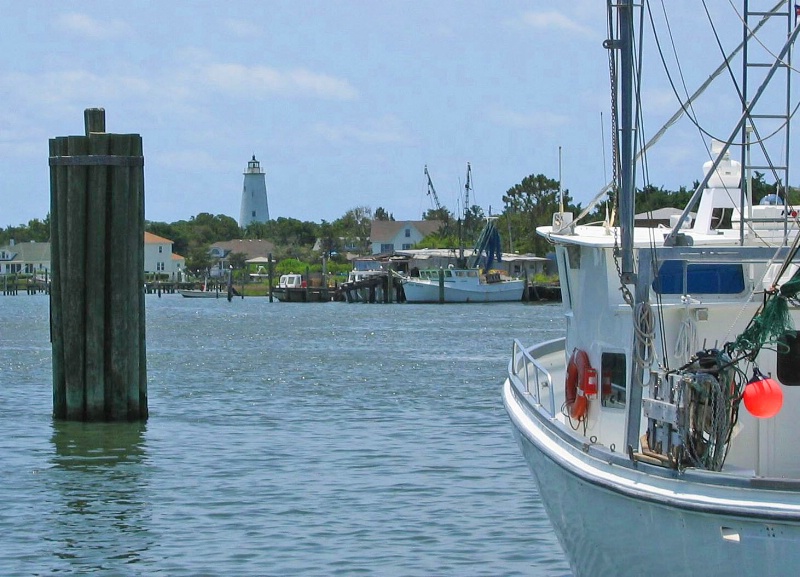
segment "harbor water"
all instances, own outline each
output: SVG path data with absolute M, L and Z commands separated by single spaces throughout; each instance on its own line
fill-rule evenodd
M 0 296 L 0 569 L 2 575 L 105 575 L 500 576 L 569 576 L 569 568 L 549 524 L 503 408 L 500 390 L 515 336 L 527 345 L 564 334 L 560 305 L 398 305 L 269 303 L 266 298 L 187 299 L 174 295 L 146 295 L 149 419 L 145 424 L 89 424 L 54 422 L 47 296 Z

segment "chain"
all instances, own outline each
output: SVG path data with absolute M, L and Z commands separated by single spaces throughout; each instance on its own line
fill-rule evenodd
M 613 215 L 619 219 L 619 195 L 618 180 L 619 176 L 618 135 L 619 129 L 618 125 L 617 106 L 618 96 L 615 51 L 610 47 L 608 51 L 609 57 L 610 87 L 611 98 L 612 152 L 612 190 L 614 205 Z M 629 289 L 622 281 L 622 274 L 619 257 L 620 251 L 618 239 L 618 229 L 612 221 L 611 225 L 614 229 L 614 236 L 613 259 L 620 283 L 620 289 L 623 299 L 629 306 L 633 306 L 633 297 Z M 613 29 L 608 31 L 613 35 Z

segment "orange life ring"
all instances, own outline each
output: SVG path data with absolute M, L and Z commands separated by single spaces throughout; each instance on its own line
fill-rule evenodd
M 579 420 L 585 417 L 588 410 L 588 403 L 587 394 L 591 394 L 591 379 L 593 374 L 594 391 L 596 395 L 597 382 L 596 371 L 592 368 L 586 351 L 575 348 L 568 363 L 565 384 L 565 404 L 570 417 Z

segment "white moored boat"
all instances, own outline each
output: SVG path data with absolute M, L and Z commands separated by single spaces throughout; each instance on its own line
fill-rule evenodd
M 410 303 L 434 303 L 440 301 L 440 272 L 442 276 L 443 303 L 475 303 L 521 301 L 525 284 L 523 279 L 504 278 L 498 273 L 484 273 L 478 269 L 447 268 L 441 269 L 419 270 L 419 277 L 404 277 L 402 282 L 406 300 Z
M 474 250 L 472 266 L 468 268 L 456 268 L 420 270 L 418 276 L 403 276 L 402 281 L 406 302 L 413 303 L 477 303 L 521 301 L 526 287 L 526 280 L 510 278 L 499 272 L 490 270 L 493 262 L 502 258 L 499 233 L 492 219 L 488 219 Z
M 742 117 L 728 127 L 729 140 L 716 144 L 702 171 L 696 194 L 673 228 L 634 228 L 635 106 L 620 106 L 619 226 L 585 226 L 563 212 L 537 232 L 554 242 L 561 284 L 567 337 L 531 346 L 515 341 L 502 396 L 519 445 L 536 482 L 541 500 L 576 577 L 663 575 L 741 576 L 800 576 L 800 453 L 794 453 L 800 433 L 800 339 L 793 329 L 800 319 L 797 296 L 800 286 L 797 212 L 786 203 L 753 206 L 746 187 L 752 167 L 771 165 L 779 182 L 788 182 L 788 136 L 777 137 L 778 159 L 768 151 L 770 141 L 758 143 L 766 158 L 751 160 L 747 139 L 732 149 L 733 140 L 787 130 L 792 109 L 786 89 L 775 113 L 768 113 L 760 85 L 751 82 L 743 95 Z M 778 63 L 759 67 L 765 83 L 778 71 L 788 79 L 790 48 L 797 34 L 794 4 L 780 1 L 771 11 L 744 14 L 746 42 L 767 41 L 759 35 L 762 17 L 780 20 L 779 44 L 768 49 Z M 624 33 L 606 43 L 621 75 L 634 75 L 632 35 Z M 632 0 L 616 3 L 611 30 L 629 31 L 637 21 Z M 639 90 L 636 77 L 631 83 L 621 80 L 621 101 L 631 103 Z M 713 227 L 720 207 L 732 213 L 730 228 Z M 777 128 L 758 129 L 759 121 L 778 118 Z M 684 225 L 698 200 L 693 227 Z

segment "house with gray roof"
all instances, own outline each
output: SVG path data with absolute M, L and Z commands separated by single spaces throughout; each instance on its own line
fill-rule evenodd
M 437 220 L 405 221 L 395 221 L 373 220 L 371 224 L 370 240 L 373 254 L 383 254 L 401 250 L 408 250 L 428 235 L 436 232 L 442 227 L 443 223 Z
M 245 261 L 260 258 L 266 259 L 270 254 L 275 252 L 275 245 L 270 241 L 262 239 L 232 239 L 234 240 L 216 242 L 211 245 L 209 249 L 209 255 L 215 261 L 210 272 L 211 276 L 216 277 L 222 275 L 222 272 L 229 264 L 230 255 L 239 253 L 245 255 Z
M 7 246 L 0 246 L 0 274 L 12 274 L 19 273 L 43 275 L 50 273 L 50 242 L 30 242 L 16 243 L 12 241 Z

